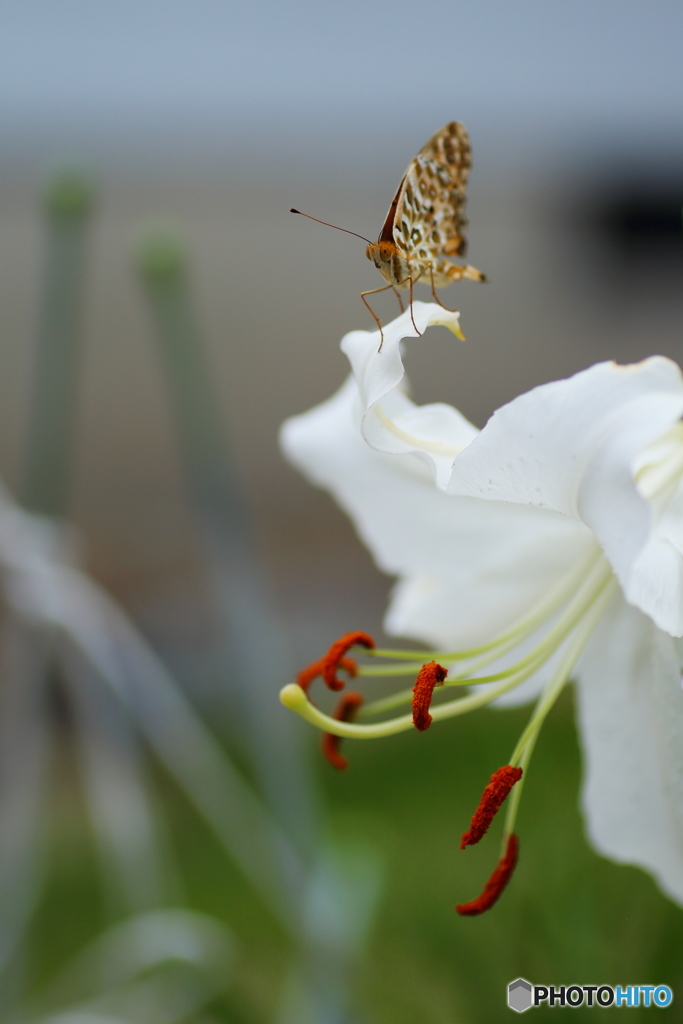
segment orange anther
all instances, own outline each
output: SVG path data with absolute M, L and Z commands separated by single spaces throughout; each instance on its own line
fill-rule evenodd
M 375 643 L 372 637 L 361 631 L 347 633 L 332 644 L 327 653 L 322 660 L 322 670 L 321 674 L 327 686 L 333 690 L 342 690 L 345 683 L 336 676 L 337 668 L 343 663 L 344 656 L 351 647 L 360 646 L 370 649 L 375 648 Z
M 482 892 L 479 897 L 469 903 L 456 905 L 455 910 L 462 916 L 476 916 L 490 909 L 499 898 L 509 882 L 517 863 L 519 843 L 516 835 L 511 834 L 508 839 L 505 852 L 494 871 L 486 883 Z
M 489 783 L 484 790 L 478 806 L 471 820 L 470 828 L 462 835 L 460 849 L 478 843 L 486 833 L 495 815 L 515 784 L 521 777 L 524 771 L 520 768 L 507 765 L 500 768 L 492 775 Z
M 340 698 L 332 716 L 335 720 L 348 721 L 352 720 L 363 701 L 363 697 L 358 691 L 349 691 Z M 348 766 L 348 761 L 339 751 L 341 737 L 328 733 L 324 733 L 322 739 L 322 750 L 325 757 L 330 764 L 339 770 L 345 770 Z
M 423 731 L 431 726 L 432 718 L 429 712 L 434 688 L 438 685 L 442 685 L 447 675 L 448 670 L 436 662 L 432 661 L 423 665 L 417 677 L 413 691 L 412 707 L 413 723 L 418 730 Z
M 319 676 L 323 673 L 325 659 L 321 658 L 300 671 L 297 675 L 296 682 L 306 693 L 311 683 Z M 343 668 L 352 679 L 357 675 L 357 664 L 354 658 L 348 657 L 342 657 L 339 662 L 339 668 Z

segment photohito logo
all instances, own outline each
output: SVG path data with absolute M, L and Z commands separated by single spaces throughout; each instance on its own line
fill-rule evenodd
M 581 985 L 557 986 L 533 985 L 525 979 L 519 978 L 508 985 L 508 1007 L 520 1013 L 539 1005 L 570 1007 L 578 1007 L 583 1005 L 606 1007 L 613 1005 L 617 1007 L 665 1007 L 670 1005 L 673 999 L 672 989 L 666 985 L 630 985 L 626 986 L 594 985 Z

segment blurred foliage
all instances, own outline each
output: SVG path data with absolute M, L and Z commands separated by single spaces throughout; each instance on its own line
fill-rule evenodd
M 44 193 L 44 204 L 47 214 L 52 218 L 64 220 L 74 219 L 79 220 L 89 213 L 92 207 L 96 193 L 94 180 L 81 169 L 74 168 L 67 170 L 63 170 L 49 179 L 46 185 Z
M 147 280 L 153 284 L 158 284 L 175 279 L 187 269 L 187 254 L 184 242 L 181 237 L 170 229 L 160 226 L 155 229 L 148 229 L 145 234 L 139 247 L 138 262 L 141 272 Z
M 505 760 L 527 718 L 528 710 L 484 711 L 419 734 L 407 734 L 375 743 L 345 743 L 351 767 L 341 775 L 320 764 L 335 837 L 374 839 L 388 858 L 387 890 L 358 981 L 357 1020 L 383 1024 L 496 1024 L 505 1012 L 506 984 L 520 975 L 538 984 L 670 984 L 678 997 L 683 989 L 683 912 L 664 898 L 644 872 L 599 858 L 587 845 L 578 808 L 580 769 L 571 697 L 567 692 L 547 722 L 532 763 L 520 813 L 521 862 L 509 887 L 493 911 L 476 919 L 459 919 L 452 906 L 477 894 L 497 859 L 500 826 L 478 847 L 461 852 L 457 845 L 488 776 Z M 287 963 L 287 940 L 239 873 L 230 866 L 203 822 L 159 770 L 156 790 L 167 811 L 190 906 L 226 921 L 241 940 L 235 982 L 210 1008 L 209 1018 L 241 1024 L 263 1024 L 272 1018 Z M 55 807 L 49 886 L 36 920 L 31 943 L 35 986 L 41 984 L 105 923 L 93 867 L 96 860 L 84 819 L 65 771 L 62 807 Z M 538 1008 L 533 1020 L 556 1019 L 566 1012 L 579 1022 L 603 1009 Z M 676 1021 L 681 1013 L 675 1002 L 656 1019 Z M 632 1009 L 628 1020 L 645 1020 L 646 1008 Z

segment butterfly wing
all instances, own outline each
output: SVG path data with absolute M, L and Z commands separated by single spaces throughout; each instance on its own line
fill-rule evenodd
M 464 213 L 466 198 L 466 186 L 471 165 L 471 150 L 468 133 L 460 122 L 451 122 L 435 134 L 416 156 L 409 166 L 391 206 L 379 239 L 393 241 L 412 263 L 427 267 L 435 267 L 442 256 L 464 256 L 467 244 L 465 234 L 467 223 Z

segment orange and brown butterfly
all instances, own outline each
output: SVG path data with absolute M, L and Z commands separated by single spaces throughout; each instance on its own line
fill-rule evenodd
M 464 125 L 456 121 L 448 124 L 436 133 L 410 163 L 399 185 L 376 243 L 369 242 L 366 253 L 389 284 L 361 293 L 363 301 L 381 330 L 381 322 L 366 300 L 366 296 L 393 288 L 403 308 L 397 289 L 409 289 L 412 311 L 413 285 L 421 279 L 430 284 L 433 297 L 441 305 L 435 290 L 459 279 L 486 281 L 485 275 L 472 266 L 453 263 L 448 257 L 465 255 L 467 244 L 465 233 L 467 222 L 464 213 L 467 183 L 471 166 L 471 150 L 469 137 Z

